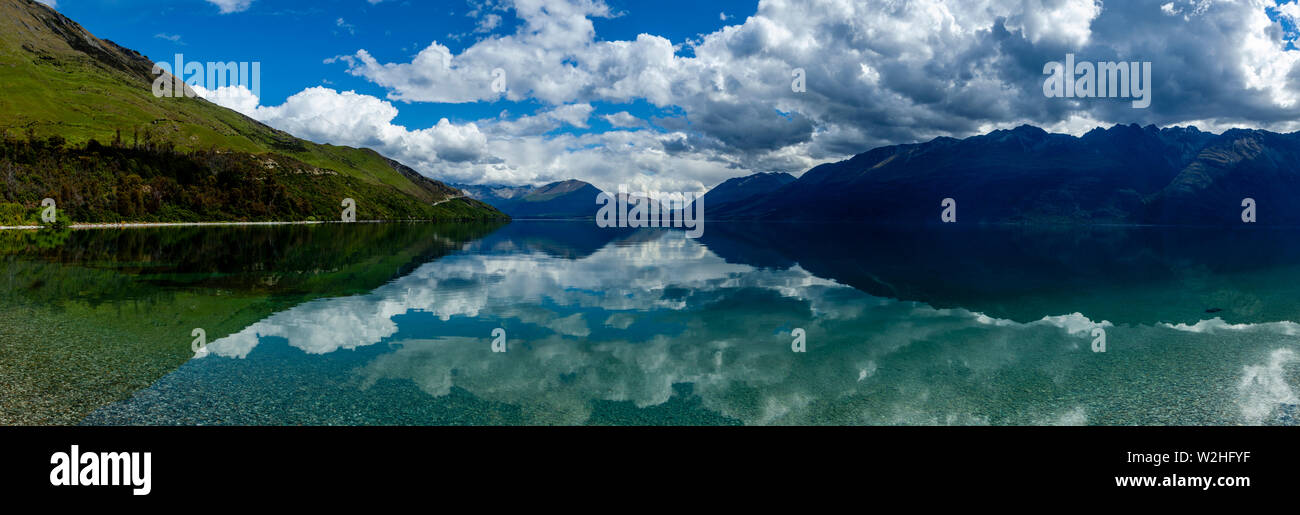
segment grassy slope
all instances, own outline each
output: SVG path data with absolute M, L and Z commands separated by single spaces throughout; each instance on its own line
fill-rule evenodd
M 31 130 L 39 137 L 60 136 L 74 144 L 94 139 L 108 143 L 120 129 L 122 139 L 130 145 L 136 135 L 150 132 L 156 140 L 172 142 L 180 150 L 222 149 L 255 154 L 276 153 L 289 156 L 316 167 L 328 169 L 369 184 L 386 186 L 425 203 L 436 203 L 458 195 L 457 191 L 436 181 L 404 175 L 374 150 L 317 144 L 297 138 L 199 98 L 156 98 L 152 92 L 151 62 L 138 53 L 97 38 L 72 21 L 31 0 L 0 0 L 0 129 L 19 137 Z M 461 199 L 439 205 L 450 215 L 480 217 L 505 216 L 484 204 Z

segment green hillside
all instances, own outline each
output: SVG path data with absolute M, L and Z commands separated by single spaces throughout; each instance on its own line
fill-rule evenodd
M 371 150 L 318 144 L 306 141 L 199 98 L 156 98 L 152 92 L 152 63 L 139 53 L 100 39 L 52 9 L 31 0 L 0 0 L 0 131 L 6 146 L 0 157 L 0 200 L 34 210 L 45 196 L 56 199 L 74 221 L 205 221 L 306 219 L 305 215 L 324 220 L 338 219 L 343 197 L 357 200 L 357 219 L 467 219 L 504 218 L 503 214 L 480 202 L 460 197 L 460 191 L 423 177 Z M 245 212 L 222 186 L 263 184 L 262 212 Z M 123 211 L 120 199 L 153 196 L 155 211 Z M 177 169 L 203 168 L 215 156 L 223 156 L 204 172 L 177 177 Z M 172 160 L 180 162 L 176 167 L 157 165 Z

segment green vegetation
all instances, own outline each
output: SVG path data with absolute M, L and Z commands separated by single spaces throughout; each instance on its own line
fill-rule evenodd
M 0 130 L 6 143 L 0 166 L 1 201 L 33 208 L 44 197 L 54 198 L 78 222 L 121 221 L 201 221 L 338 220 L 343 197 L 357 200 L 357 219 L 469 219 L 506 218 L 502 213 L 481 202 L 458 198 L 460 191 L 423 177 L 371 150 L 319 144 L 306 141 L 199 98 L 158 98 L 152 94 L 152 62 L 138 53 L 97 37 L 53 10 L 29 0 L 0 0 Z
M 8 202 L 0 202 L 0 226 L 9 227 L 38 226 L 50 226 L 56 229 L 62 229 L 72 224 L 66 212 L 56 210 L 56 217 L 54 223 L 46 223 L 40 218 L 44 207 L 28 208 L 21 204 Z
M 459 198 L 435 204 L 395 191 L 393 187 L 318 168 L 284 155 L 267 153 L 258 155 L 231 151 L 180 151 L 147 138 L 144 144 L 127 147 L 118 138 L 107 146 L 93 140 L 80 147 L 70 147 L 60 138 L 18 140 L 6 135 L 0 138 L 0 191 L 0 225 L 38 225 L 41 198 L 52 198 L 58 202 L 58 212 L 77 222 L 185 222 L 218 221 L 340 220 L 342 198 L 355 199 L 358 220 L 376 219 L 467 220 L 493 217 L 494 210 L 472 199 Z
M 33 218 L 30 217 L 27 209 L 21 205 L 12 203 L 0 203 L 0 226 L 15 226 L 28 225 Z

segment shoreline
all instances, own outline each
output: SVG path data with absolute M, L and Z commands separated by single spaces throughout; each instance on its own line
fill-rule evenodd
M 69 224 L 66 229 L 99 229 L 132 228 L 179 227 L 202 226 L 259 226 L 292 225 L 334 224 L 357 223 L 388 223 L 411 222 L 433 222 L 437 220 L 359 220 L 354 222 L 332 221 L 286 221 L 242 222 L 133 222 Z M 37 225 L 30 226 L 0 226 L 0 231 L 7 230 L 39 230 L 49 228 L 49 226 Z

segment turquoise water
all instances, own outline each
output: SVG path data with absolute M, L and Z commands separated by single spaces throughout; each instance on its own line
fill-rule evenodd
M 201 265 L 184 251 L 155 253 L 148 268 L 112 254 L 79 256 L 70 250 L 94 238 L 75 232 L 56 257 L 18 254 L 13 263 L 37 262 L 62 272 L 89 267 L 101 269 L 142 293 L 101 300 L 123 305 L 161 294 L 257 299 L 247 321 L 218 332 L 195 355 L 185 314 L 175 315 L 175 343 L 187 356 L 147 386 L 87 412 L 83 424 L 1011 424 L 1194 425 L 1295 424 L 1300 360 L 1300 231 L 1144 228 L 1056 229 L 709 224 L 698 241 L 671 230 L 609 231 L 584 222 L 516 222 L 461 235 L 413 224 L 383 228 L 385 247 L 367 252 L 374 235 L 341 225 L 315 229 L 249 228 L 228 237 L 244 242 L 252 234 L 273 234 L 265 252 L 226 252 L 211 244 Z M 323 267 L 337 275 L 317 285 L 265 279 Z M 59 304 L 37 288 L 11 302 Z M 305 255 L 281 255 L 304 241 L 321 242 Z M 495 329 L 504 329 L 506 352 L 492 352 Z M 795 329 L 805 334 L 806 352 L 792 352 Z M 294 236 L 294 245 L 276 242 L 309 230 L 330 232 L 321 237 Z M 1106 352 L 1092 351 L 1097 329 L 1105 334 Z M 329 255 L 336 246 L 350 249 L 340 265 Z M 212 241 L 209 229 L 193 237 Z

